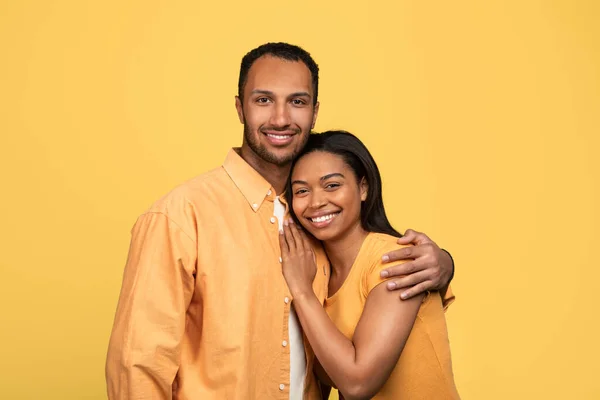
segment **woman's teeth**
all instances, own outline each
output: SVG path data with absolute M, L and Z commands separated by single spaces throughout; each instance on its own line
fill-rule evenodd
M 324 222 L 330 220 L 338 214 L 339 213 L 334 213 L 330 214 L 312 218 L 309 219 L 313 222 Z

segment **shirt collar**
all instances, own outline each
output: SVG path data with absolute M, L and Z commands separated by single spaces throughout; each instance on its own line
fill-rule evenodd
M 265 199 L 270 198 L 274 198 L 274 191 L 269 183 L 239 155 L 239 148 L 232 148 L 228 153 L 223 164 L 223 167 L 229 176 L 248 202 L 251 208 L 256 212 L 260 207 Z

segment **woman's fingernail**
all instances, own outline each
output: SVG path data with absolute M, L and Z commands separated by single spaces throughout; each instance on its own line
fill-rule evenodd
M 404 299 L 406 299 L 408 297 L 408 293 L 406 292 L 405 292 L 401 294 L 401 298 Z
M 381 271 L 380 276 L 383 278 L 385 278 L 389 276 L 389 272 L 385 270 L 383 271 Z
M 389 282 L 387 285 L 388 289 L 394 289 L 396 288 L 396 284 L 393 282 Z
M 388 255 L 384 255 L 382 258 L 383 263 L 384 262 L 388 262 L 389 261 L 389 257 Z

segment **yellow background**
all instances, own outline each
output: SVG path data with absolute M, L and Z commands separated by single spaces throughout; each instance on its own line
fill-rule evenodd
M 102 1 L 5 1 L 0 2 L 0 176 L 2 185 L 0 231 L 0 399 L 105 399 L 104 359 L 128 247 L 130 229 L 138 215 L 173 186 L 222 162 L 229 146 L 240 145 L 242 132 L 233 107 L 240 61 L 245 52 L 266 41 L 289 41 L 309 49 L 321 67 L 321 107 L 317 130 L 343 128 L 358 134 L 369 146 L 383 171 L 387 209 L 398 229 L 421 229 L 454 254 L 458 269 L 453 287 L 459 298 L 448 314 L 456 380 L 463 399 L 599 399 L 598 361 L 600 354 L 598 235 L 599 223 L 600 1 L 391 1 L 387 2 L 309 1 L 302 2 Z

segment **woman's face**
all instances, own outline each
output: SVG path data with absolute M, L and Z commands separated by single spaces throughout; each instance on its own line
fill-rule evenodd
M 360 218 L 361 202 L 366 199 L 367 191 L 367 186 L 363 179 L 359 185 L 353 171 L 340 156 L 331 153 L 316 151 L 301 157 L 296 163 L 291 175 L 293 202 L 293 210 L 303 227 L 318 239 L 323 241 L 339 239 L 354 229 L 360 226 Z

